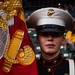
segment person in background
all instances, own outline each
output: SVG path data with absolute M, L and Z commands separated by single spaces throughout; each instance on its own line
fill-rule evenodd
M 21 15 L 23 14 L 22 9 L 22 5 L 20 0 L 0 0 L 0 30 L 3 30 L 1 31 L 0 32 L 0 39 L 2 44 L 0 44 L 1 48 L 0 49 L 0 75 L 38 75 L 37 68 L 36 60 L 35 55 L 34 47 L 32 43 L 28 34 L 27 27 L 26 29 L 26 24 L 23 18 L 24 16 Z M 22 14 L 19 14 L 19 12 L 22 13 Z M 2 36 L 3 34 L 4 36 L 4 37 Z M 4 31 L 6 32 L 3 32 Z
M 39 60 L 37 60 L 38 71 L 39 75 L 75 75 L 74 72 L 74 61 L 71 59 L 67 59 L 61 56 L 60 49 L 61 45 L 65 43 L 64 34 L 67 28 L 72 25 L 73 21 L 72 16 L 67 12 L 62 9 L 51 7 L 47 7 L 49 8 L 45 8 L 39 9 L 35 11 L 30 15 L 29 22 L 35 29 L 36 27 L 37 37 L 37 42 L 40 46 L 41 50 L 41 55 Z
M 68 28 L 66 35 L 65 39 L 66 38 L 67 45 L 67 49 L 68 47 L 70 51 L 75 51 L 75 20 L 73 26 Z

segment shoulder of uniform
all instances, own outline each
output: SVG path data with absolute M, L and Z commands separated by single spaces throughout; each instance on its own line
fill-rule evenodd
M 66 58 L 67 61 L 71 61 L 69 60 L 74 61 L 75 64 L 75 60 L 74 59 Z
M 69 58 L 64 58 L 62 59 L 69 62 Z

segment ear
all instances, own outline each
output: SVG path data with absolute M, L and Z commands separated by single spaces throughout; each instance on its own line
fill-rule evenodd
M 63 37 L 62 44 L 62 45 L 66 45 L 67 43 L 65 37 Z

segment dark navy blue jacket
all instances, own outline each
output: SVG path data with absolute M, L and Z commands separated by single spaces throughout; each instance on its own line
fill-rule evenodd
M 37 60 L 38 67 L 38 71 L 39 75 L 69 75 L 69 61 L 65 58 L 61 57 L 61 55 L 58 55 L 57 57 L 49 61 L 45 59 L 41 56 L 39 60 Z

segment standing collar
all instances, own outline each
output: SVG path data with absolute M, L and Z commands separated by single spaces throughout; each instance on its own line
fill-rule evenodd
M 44 66 L 49 66 L 47 67 L 53 66 L 59 63 L 60 61 L 61 63 L 62 58 L 60 54 L 58 56 L 53 59 L 49 60 L 44 59 L 41 55 L 39 62 L 40 60 L 40 63 Z

